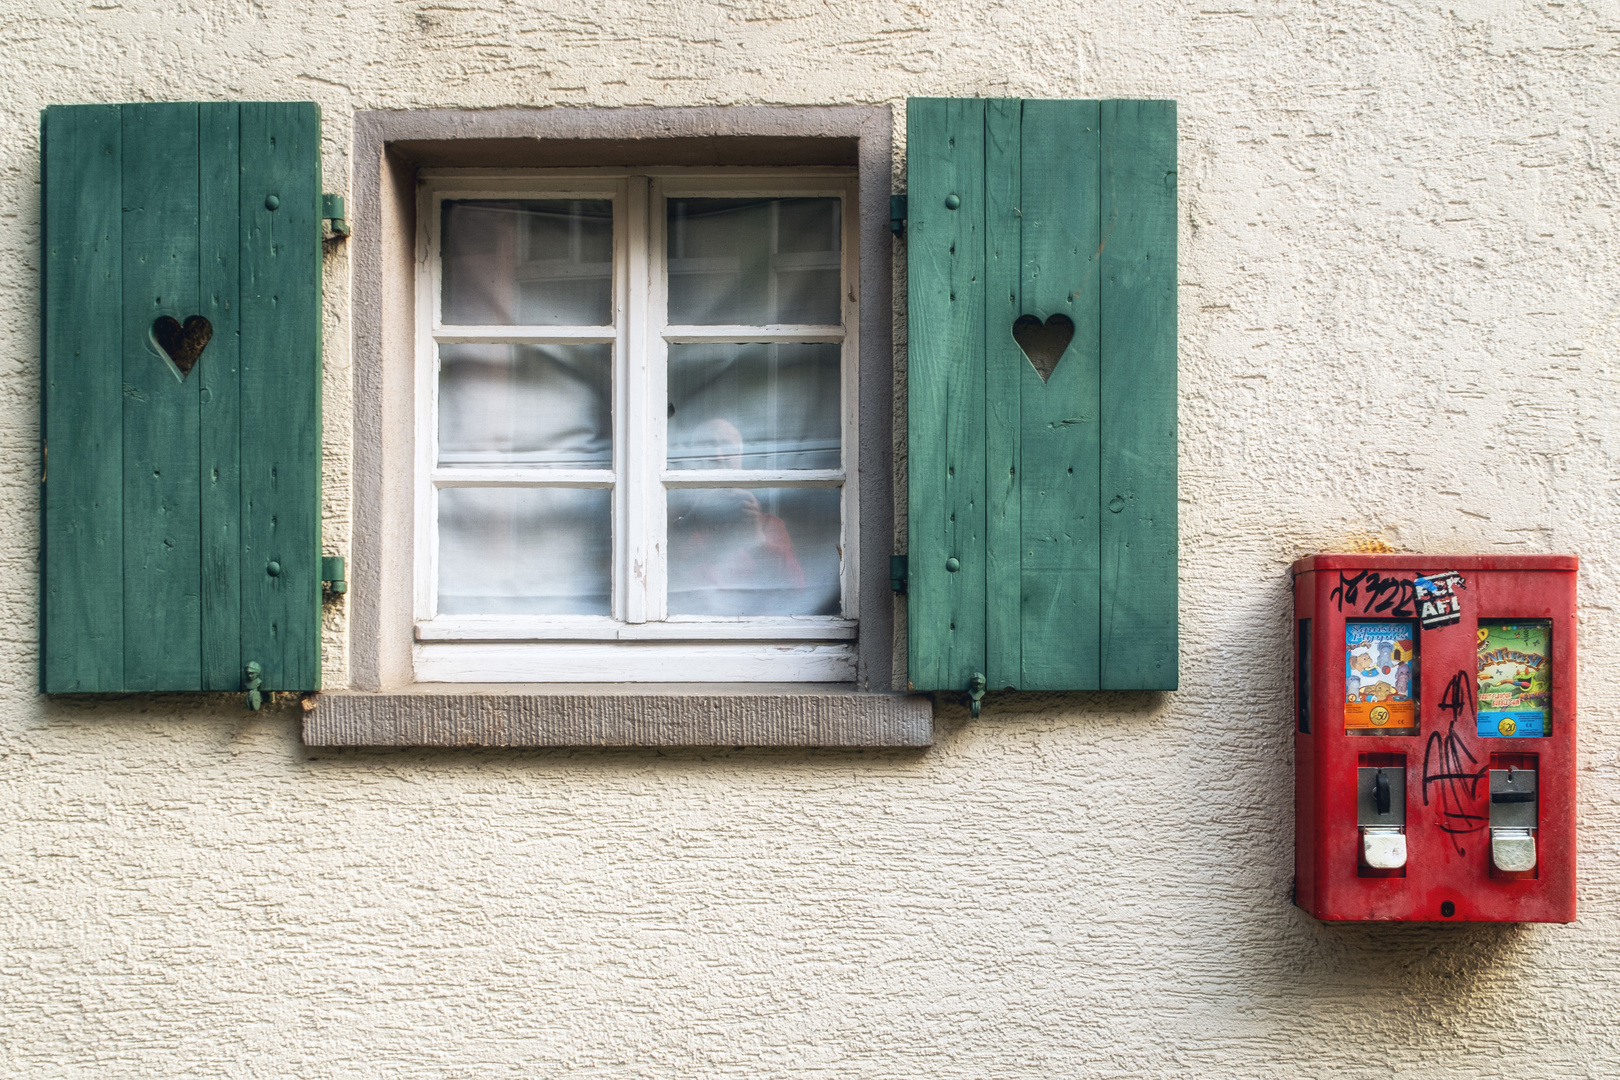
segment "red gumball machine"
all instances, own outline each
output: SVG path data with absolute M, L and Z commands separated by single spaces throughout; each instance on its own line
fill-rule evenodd
M 1294 563 L 1296 712 L 1296 903 L 1322 920 L 1495 921 L 1569 922 L 1575 919 L 1576 557 L 1323 554 Z

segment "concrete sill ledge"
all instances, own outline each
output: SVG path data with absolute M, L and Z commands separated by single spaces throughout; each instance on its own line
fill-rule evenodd
M 932 744 L 932 703 L 925 697 L 883 693 L 860 693 L 836 687 L 774 686 L 723 687 L 683 684 L 632 687 L 588 685 L 424 685 L 378 693 L 346 691 L 319 694 L 304 718 L 303 741 L 312 747 L 846 747 L 899 748 L 926 747 Z

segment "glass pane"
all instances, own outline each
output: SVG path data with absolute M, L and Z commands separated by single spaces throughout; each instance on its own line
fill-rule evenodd
M 672 469 L 735 468 L 760 469 L 837 469 L 840 465 L 840 346 L 835 344 L 678 344 L 669 346 L 669 433 L 668 466 Z
M 606 489 L 448 488 L 439 490 L 439 612 L 443 614 L 610 614 L 611 557 L 610 491 Z
M 727 489 L 675 489 L 668 491 L 669 565 L 669 610 L 671 614 L 735 616 L 832 615 L 839 614 L 840 526 L 840 492 L 836 489 Z
M 595 468 L 612 468 L 611 345 L 520 345 L 460 344 L 440 346 L 439 403 L 439 464 L 449 466 Z
M 689 325 L 840 324 L 840 200 L 833 198 L 795 198 L 787 199 L 669 199 L 668 208 L 669 323 Z
M 607 325 L 612 323 L 612 203 L 607 200 L 447 200 L 442 207 L 442 322 L 463 325 Z

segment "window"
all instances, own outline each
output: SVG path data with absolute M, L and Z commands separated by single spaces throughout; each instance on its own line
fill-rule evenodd
M 855 177 L 852 169 L 671 169 L 501 172 L 424 170 L 418 209 L 414 658 L 417 681 L 712 681 L 849 682 L 855 674 L 857 567 Z

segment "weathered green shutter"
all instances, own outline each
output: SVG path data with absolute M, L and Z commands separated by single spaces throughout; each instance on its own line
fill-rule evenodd
M 44 524 L 43 528 L 42 681 L 44 692 L 238 690 L 248 663 L 260 664 L 264 690 L 318 689 L 321 584 L 319 519 L 321 282 L 319 112 L 313 103 L 190 103 L 49 107 L 42 122 Z M 194 315 L 209 320 L 213 336 L 187 373 L 159 345 L 154 326 L 165 315 L 183 324 Z
M 914 99 L 908 103 L 909 445 L 909 679 L 916 690 L 963 689 L 980 672 L 991 689 L 1175 689 L 1177 682 L 1176 122 L 1174 101 Z M 1012 325 L 1024 315 L 1046 322 L 1058 314 L 1073 322 L 1073 337 L 1045 381 L 1015 340 Z

